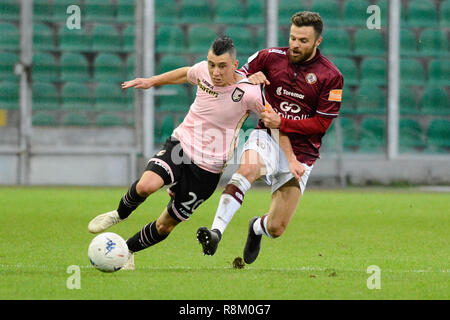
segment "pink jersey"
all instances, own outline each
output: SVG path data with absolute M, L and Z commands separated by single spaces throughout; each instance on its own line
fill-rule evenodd
M 239 130 L 250 112 L 260 113 L 264 110 L 262 93 L 260 87 L 250 84 L 245 77 L 237 83 L 226 87 L 218 87 L 213 85 L 209 74 L 207 61 L 203 61 L 196 64 L 189 69 L 187 76 L 190 83 L 197 85 L 196 97 L 185 119 L 173 132 L 173 136 L 179 140 L 184 152 L 196 165 L 205 170 L 215 173 L 220 173 L 231 152 L 236 147 L 235 135 Z

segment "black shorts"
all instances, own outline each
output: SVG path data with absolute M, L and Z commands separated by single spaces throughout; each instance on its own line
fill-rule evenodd
M 168 190 L 171 199 L 167 207 L 169 214 L 175 219 L 179 221 L 186 221 L 198 207 L 202 203 L 210 197 L 214 192 L 219 182 L 221 174 L 207 171 L 199 167 L 190 160 L 184 153 L 179 141 L 173 138 L 168 138 L 163 147 L 149 162 L 145 171 L 151 171 L 157 174 L 164 180 L 164 184 L 170 186 Z

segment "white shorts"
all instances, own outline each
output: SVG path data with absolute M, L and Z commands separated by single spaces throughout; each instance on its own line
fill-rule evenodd
M 244 145 L 241 154 L 241 159 L 244 152 L 248 150 L 256 150 L 264 162 L 266 169 L 266 174 L 260 178 L 272 187 L 272 193 L 273 193 L 289 181 L 294 177 L 290 170 L 288 161 L 284 153 L 279 146 L 279 144 L 264 130 L 255 129 L 250 135 L 247 141 Z M 314 166 L 310 166 L 303 164 L 306 169 L 299 182 L 302 195 L 306 187 L 307 181 Z

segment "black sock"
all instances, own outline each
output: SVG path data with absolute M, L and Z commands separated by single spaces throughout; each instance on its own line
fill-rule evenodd
M 127 240 L 128 249 L 132 252 L 137 252 L 141 250 L 145 249 L 158 243 L 166 239 L 168 235 L 159 235 L 157 231 L 156 225 L 156 221 L 150 223 L 145 226 L 138 232 L 132 237 Z
M 128 191 L 122 198 L 119 203 L 119 205 L 117 210 L 120 218 L 123 219 L 127 218 L 141 203 L 145 201 L 146 198 L 138 195 L 136 190 L 136 186 L 139 180 L 138 180 L 134 183 L 133 183 Z

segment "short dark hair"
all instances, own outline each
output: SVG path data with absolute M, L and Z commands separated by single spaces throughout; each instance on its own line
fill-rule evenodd
M 298 27 L 307 26 L 312 26 L 314 29 L 316 33 L 316 38 L 320 37 L 322 33 L 323 29 L 323 22 L 321 16 L 317 13 L 315 12 L 303 11 L 302 12 L 298 12 L 294 14 L 291 18 L 291 20 L 292 24 Z
M 217 38 L 216 38 L 211 47 L 212 52 L 216 55 L 219 56 L 228 52 L 232 58 L 236 59 L 236 50 L 233 43 L 232 39 L 227 36 L 221 36 Z

